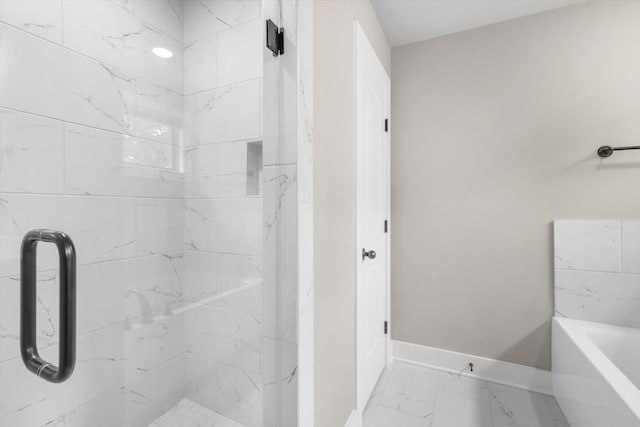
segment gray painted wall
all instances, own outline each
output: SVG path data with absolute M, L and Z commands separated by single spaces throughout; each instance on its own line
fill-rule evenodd
M 359 21 L 386 69 L 390 69 L 390 48 L 369 0 L 323 0 L 314 2 L 314 224 L 315 338 L 315 427 L 343 427 L 355 405 L 355 236 L 354 219 L 355 187 L 354 174 L 355 162 L 353 94 L 353 21 Z
M 619 154 L 603 162 L 594 155 L 598 145 L 637 145 L 640 141 L 640 1 L 609 1 L 584 3 L 393 49 L 392 67 L 392 338 L 546 369 L 550 367 L 550 318 L 552 314 L 552 219 L 640 219 L 640 154 L 634 153 Z M 342 150 L 332 153 L 338 162 L 351 165 L 352 147 L 341 141 Z M 348 259 L 352 230 L 348 226 L 340 242 Z M 351 207 L 352 186 L 342 190 L 343 205 Z

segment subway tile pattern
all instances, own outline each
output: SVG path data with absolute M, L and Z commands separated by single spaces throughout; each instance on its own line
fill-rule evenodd
M 569 318 L 627 326 L 640 327 L 640 313 L 638 309 L 640 302 L 640 221 L 566 221 L 554 221 L 555 261 L 555 315 Z
M 364 412 L 364 427 L 387 427 L 392 426 L 419 427 L 570 427 L 561 410 L 553 397 L 484 381 L 446 372 L 400 362 L 393 362 L 391 366 L 383 373 Z

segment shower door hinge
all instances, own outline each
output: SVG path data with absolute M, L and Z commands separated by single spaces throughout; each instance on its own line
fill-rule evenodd
M 384 233 L 388 233 L 388 220 L 385 220 L 384 223 Z
M 388 333 L 388 321 L 385 321 L 384 324 L 384 334 L 387 335 Z
M 387 119 L 389 118 L 385 119 L 385 132 L 388 132 L 389 126 L 389 119 Z
M 275 57 L 284 54 L 284 28 L 280 28 L 270 19 L 266 21 L 266 44 L 268 49 L 272 51 Z

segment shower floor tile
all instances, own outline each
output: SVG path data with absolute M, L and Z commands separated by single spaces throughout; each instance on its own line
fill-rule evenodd
M 182 399 L 178 404 L 158 418 L 147 427 L 247 427 L 220 414 L 194 402 L 188 399 Z
M 554 397 L 463 376 L 400 362 L 395 362 L 381 376 L 364 413 L 364 427 L 554 427 L 570 427 Z

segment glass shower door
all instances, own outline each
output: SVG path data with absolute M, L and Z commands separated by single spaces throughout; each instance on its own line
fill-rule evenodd
M 263 356 L 263 167 L 262 103 L 263 25 L 261 1 L 253 0 L 0 0 L 0 427 L 129 427 L 178 425 L 181 419 L 211 425 L 264 426 L 265 398 L 263 394 L 264 366 L 280 364 Z M 63 232 L 74 242 L 76 254 L 75 369 L 66 382 L 52 383 L 26 368 L 20 356 L 21 243 L 26 234 L 39 228 Z M 60 319 L 59 290 L 61 274 L 57 249 L 47 241 L 38 243 L 36 260 L 35 339 L 41 357 L 56 366 L 61 342 Z
M 183 49 L 179 16 L 172 17 L 160 2 L 125 2 L 95 1 L 31 1 L 1 0 L 0 5 L 0 116 L 0 426 L 145 426 L 178 400 L 184 368 L 183 319 L 174 313 L 184 298 L 184 172 L 181 159 L 182 127 Z M 20 356 L 20 250 L 23 237 L 33 229 L 49 229 L 66 233 L 74 242 L 77 255 L 77 289 L 75 369 L 65 383 L 52 383 L 25 367 Z M 69 315 L 59 303 L 60 272 L 57 251 L 52 243 L 38 242 L 36 268 L 37 292 L 35 310 L 37 347 L 42 358 L 58 366 L 58 350 L 64 338 L 59 320 Z M 172 52 L 172 58 L 160 58 L 152 52 L 158 46 Z

